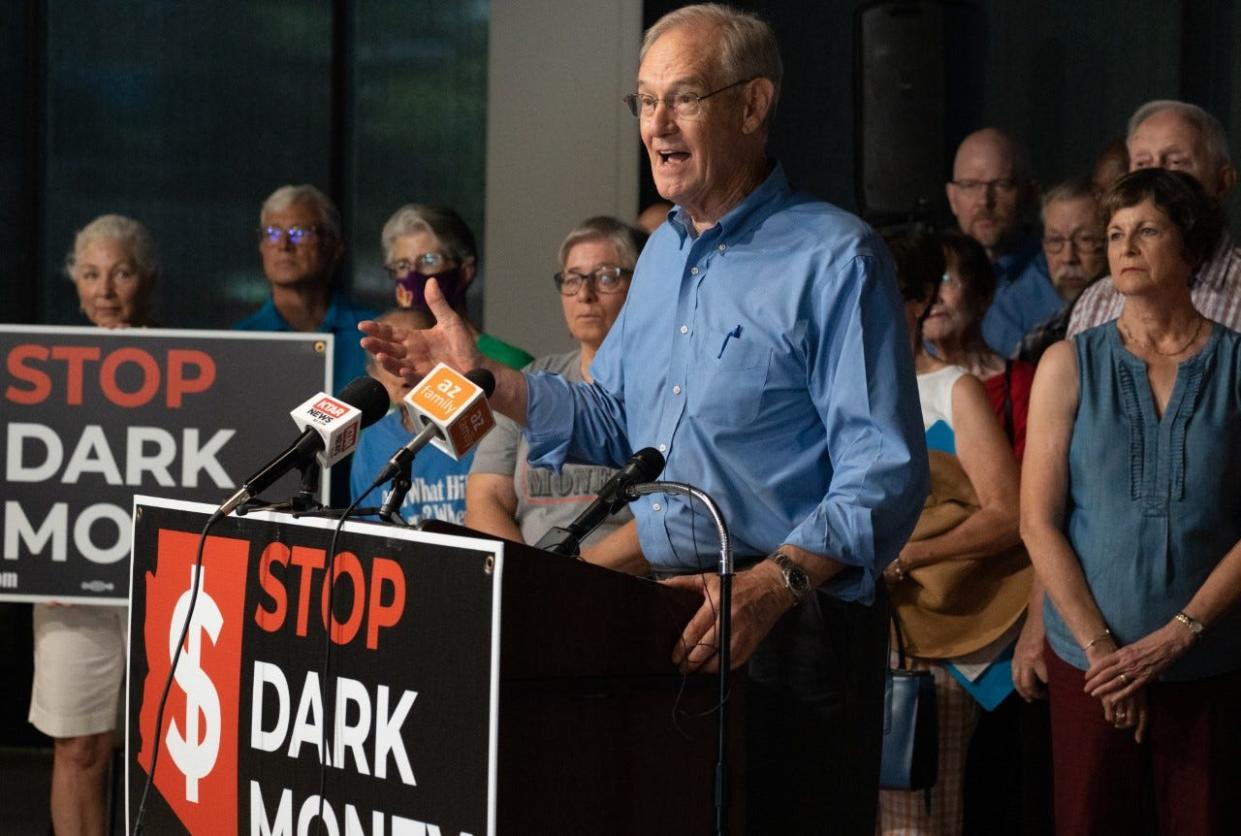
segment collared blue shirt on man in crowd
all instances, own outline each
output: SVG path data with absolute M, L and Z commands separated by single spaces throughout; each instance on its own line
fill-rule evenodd
M 357 326 L 360 321 L 376 319 L 377 313 L 354 305 L 341 290 L 332 290 L 329 306 L 322 322 L 317 330 L 321 333 L 330 333 L 335 336 L 334 345 L 333 377 L 330 389 L 335 393 L 355 378 L 366 374 L 366 352 L 361 346 Z M 288 332 L 294 330 L 278 311 L 271 297 L 256 312 L 232 326 L 234 330 Z
M 1061 310 L 1065 304 L 1052 284 L 1046 259 L 1037 236 L 1030 235 L 994 262 L 996 289 L 992 302 L 983 319 L 982 330 L 984 338 L 992 350 L 1004 358 L 1012 357 L 1024 335 L 1033 328 Z
M 594 383 L 572 385 L 555 375 L 528 375 L 527 429 L 533 465 L 558 467 L 566 458 L 619 465 L 635 450 L 653 445 L 668 459 L 661 479 L 691 483 L 709 493 L 723 509 L 738 557 L 767 555 L 784 542 L 835 558 L 849 567 L 823 587 L 839 599 L 871 603 L 881 572 L 904 544 L 922 507 L 927 487 L 927 459 L 911 353 L 891 261 L 880 239 L 856 217 L 792 190 L 778 164 L 763 184 L 704 234 L 694 238 L 688 214 L 679 209 L 653 234 L 638 262 L 627 303 L 590 367 Z M 679 496 L 656 493 L 632 504 L 643 552 L 656 571 L 679 574 L 712 570 L 718 540 L 708 515 Z

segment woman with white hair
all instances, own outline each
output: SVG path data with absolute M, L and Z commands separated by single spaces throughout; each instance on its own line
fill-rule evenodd
M 73 249 L 66 257 L 65 270 L 76 288 L 81 312 L 93 325 L 111 328 L 131 326 L 140 327 L 154 325 L 150 313 L 150 299 L 158 274 L 158 263 L 153 239 L 146 227 L 131 218 L 108 213 L 95 219 L 77 233 Z
M 33 606 L 34 672 L 29 721 L 54 740 L 51 803 L 52 824 L 56 834 L 103 834 L 106 830 L 105 778 L 114 746 L 122 700 L 127 639 L 127 611 L 125 607 L 41 603 Z M 154 239 L 144 225 L 128 217 L 108 213 L 92 221 L 79 231 L 64 266 L 77 291 L 81 312 L 92 325 L 109 328 L 153 326 L 149 302 L 159 271 Z
M 383 227 L 381 238 L 385 269 L 393 280 L 397 308 L 379 319 L 400 331 L 415 330 L 435 323 L 423 296 L 427 280 L 434 278 L 448 303 L 462 315 L 482 354 L 517 370 L 534 359 L 528 353 L 485 333 L 465 317 L 466 290 L 477 274 L 478 261 L 474 236 L 459 214 L 447 207 L 408 203 L 396 210 Z M 431 446 L 423 449 L 412 464 L 411 487 L 399 505 L 398 514 L 411 525 L 430 518 L 461 524 L 466 514 L 465 481 L 473 456 L 473 450 L 458 461 Z M 404 409 L 398 408 L 364 432 L 350 467 L 351 499 L 358 500 L 389 456 L 411 438 L 416 428 Z M 368 364 L 367 371 L 386 385 L 395 404 L 410 387 L 375 364 Z
M 530 354 L 482 331 L 466 316 L 466 292 L 478 273 L 479 263 L 475 236 L 458 213 L 449 207 L 423 204 L 407 204 L 396 210 L 383 227 L 382 236 L 385 269 L 394 283 L 395 298 L 398 307 L 429 311 L 424 294 L 427 281 L 433 277 L 446 301 L 461 315 L 474 335 L 480 353 L 518 370 L 534 359 Z

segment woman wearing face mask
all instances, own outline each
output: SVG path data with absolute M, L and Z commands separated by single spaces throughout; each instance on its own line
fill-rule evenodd
M 387 272 L 393 280 L 397 309 L 382 318 L 402 330 L 429 326 L 435 323 L 423 295 L 427 280 L 434 277 L 447 302 L 460 313 L 472 333 L 482 354 L 519 370 L 534 359 L 531 355 L 480 330 L 466 318 L 466 291 L 476 275 L 478 263 L 474 236 L 460 216 L 449 207 L 409 204 L 397 209 L 384 226 L 381 237 Z M 463 525 L 466 505 L 464 485 L 475 451 L 470 451 L 459 461 L 429 445 L 413 460 L 410 489 L 399 505 L 398 514 L 411 525 L 431 518 Z M 403 408 L 398 408 L 363 433 L 350 467 L 351 499 L 358 500 L 390 455 L 412 437 L 415 427 Z M 368 360 L 368 373 L 385 383 L 395 404 L 408 390 L 408 386 Z M 387 497 L 377 491 L 373 496 L 377 506 Z
M 462 218 L 452 208 L 432 205 L 408 204 L 398 209 L 383 226 L 382 237 L 386 270 L 395 283 L 395 295 L 397 307 L 428 311 L 424 293 L 427 280 L 434 277 L 446 300 L 465 320 L 474 333 L 479 350 L 484 355 L 518 370 L 534 359 L 531 355 L 480 330 L 466 317 L 466 290 L 479 272 L 475 237 Z
M 51 799 L 52 825 L 57 834 L 103 834 L 106 828 L 105 778 L 113 749 L 124 678 L 127 637 L 127 609 L 123 606 L 67 605 L 40 602 L 33 608 L 34 672 L 29 722 L 54 739 Z M 66 258 L 66 270 L 75 287 L 83 316 L 94 326 L 109 328 L 153 326 L 149 303 L 159 269 L 153 238 L 141 223 L 121 215 L 104 215 L 88 223 L 76 236 L 73 248 Z

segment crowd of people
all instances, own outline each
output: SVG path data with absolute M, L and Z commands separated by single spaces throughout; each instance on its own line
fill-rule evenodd
M 459 462 L 428 446 L 419 455 L 398 513 L 409 524 L 436 517 L 527 544 L 572 519 L 635 449 L 655 446 L 667 460 L 663 478 L 698 485 L 723 507 L 735 544 L 732 664 L 747 668 L 746 809 L 751 833 L 1231 833 L 1241 821 L 1241 801 L 1232 789 L 1241 753 L 1241 498 L 1241 256 L 1220 208 L 1238 178 L 1220 122 L 1191 103 L 1162 100 L 1143 105 L 1089 173 L 1040 189 L 1019 139 L 989 127 L 961 141 L 945 191 L 956 228 L 909 225 L 875 232 L 854 216 L 794 190 L 765 147 L 784 72 L 771 28 L 751 14 L 705 3 L 670 12 L 645 33 L 635 92 L 628 97 L 664 205 L 650 212 L 652 235 L 614 217 L 589 217 L 566 234 L 546 295 L 559 300 L 575 351 L 535 359 L 468 320 L 464 293 L 480 270 L 474 234 L 451 208 L 410 203 L 395 210 L 379 235 L 394 305 L 382 315 L 356 307 L 332 280 L 342 251 L 338 210 L 312 185 L 277 188 L 260 209 L 259 250 L 272 297 L 238 329 L 333 332 L 337 384 L 365 371 L 387 386 L 394 407 L 435 362 L 494 371 L 498 429 Z M 102 775 L 118 713 L 125 618 L 104 608 L 36 606 L 36 670 L 30 721 L 56 739 L 52 807 L 58 834 L 102 832 Z M 583 560 L 694 591 L 703 601 L 670 657 L 685 672 L 710 672 L 718 665 L 712 524 L 683 497 L 655 493 L 615 516 L 583 544 Z M 107 214 L 81 229 L 66 265 L 87 319 L 99 327 L 152 326 L 148 302 L 158 271 L 153 240 L 139 222 Z M 894 621 L 902 633 L 907 667 L 932 672 L 938 700 L 938 781 L 929 792 L 879 788 L 884 685 Z M 402 408 L 365 432 L 353 463 L 351 500 L 415 429 Z

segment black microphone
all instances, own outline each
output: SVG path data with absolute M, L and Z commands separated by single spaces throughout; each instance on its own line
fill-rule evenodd
M 329 452 L 325 466 L 341 459 L 356 447 L 360 429 L 371 425 L 386 414 L 390 397 L 381 383 L 364 375 L 353 380 L 335 398 L 319 393 L 290 413 L 299 426 L 304 426 L 303 432 L 292 444 L 243 483 L 242 487 L 222 504 L 216 513 L 225 516 L 262 492 L 291 470 L 304 467 L 317 456 Z
M 534 546 L 556 554 L 575 556 L 579 554 L 581 541 L 609 516 L 617 512 L 631 500 L 627 490 L 633 485 L 653 481 L 663 470 L 665 463 L 663 455 L 652 446 L 638 451 L 627 460 L 624 466 L 603 485 L 597 497 L 568 526 L 551 528 Z

